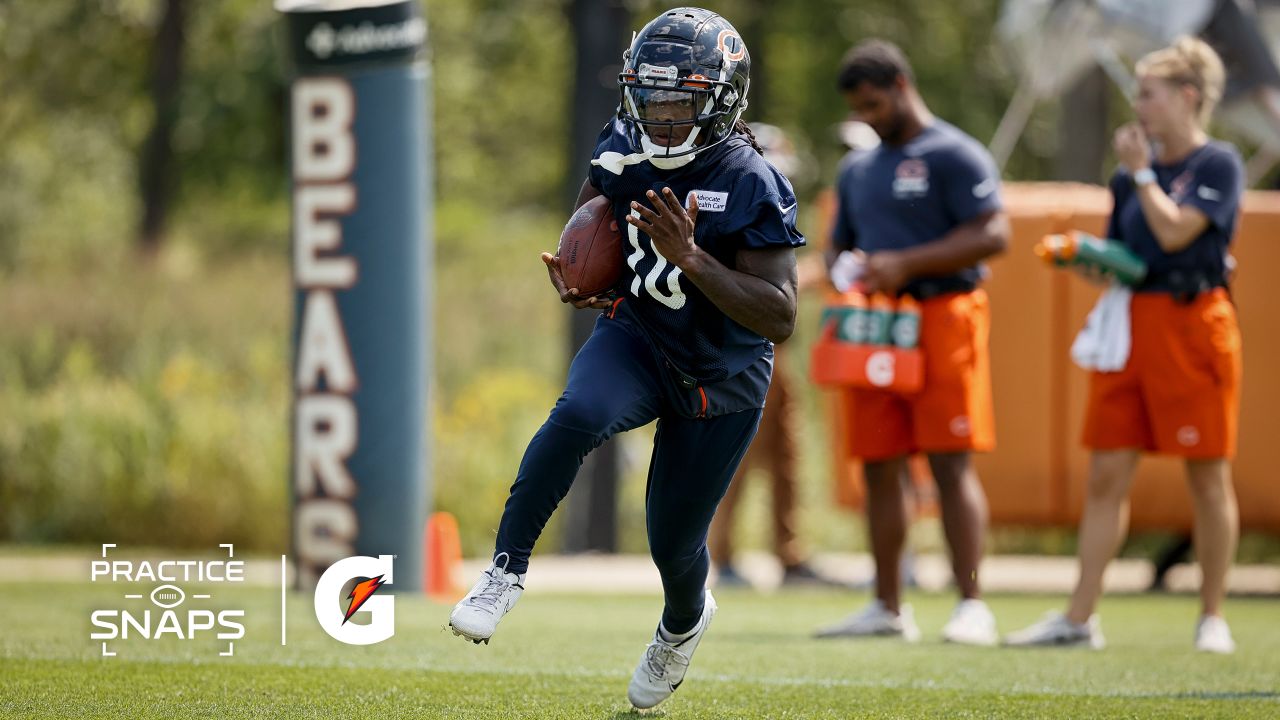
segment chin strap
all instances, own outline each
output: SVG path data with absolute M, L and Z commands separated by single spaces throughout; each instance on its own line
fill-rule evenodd
M 592 160 L 591 164 L 602 168 L 616 175 L 621 175 L 626 166 L 639 164 L 651 159 L 654 154 L 650 152 L 634 153 L 625 156 L 617 152 L 607 151 L 601 153 L 600 157 Z
M 674 170 L 685 166 L 692 162 L 696 158 L 697 152 L 684 155 L 672 157 L 656 156 L 650 158 L 649 162 L 656 167 L 663 170 Z
M 611 151 L 606 151 L 598 158 L 592 160 L 591 164 L 602 168 L 616 175 L 621 175 L 627 166 L 639 164 L 648 161 L 659 169 L 668 170 L 678 169 L 692 162 L 696 157 L 698 153 L 690 153 L 682 156 L 670 157 L 656 156 L 651 152 L 634 153 L 627 155 Z

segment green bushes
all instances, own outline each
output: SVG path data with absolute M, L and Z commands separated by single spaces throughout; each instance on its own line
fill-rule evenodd
M 438 406 L 433 418 L 434 454 L 433 494 L 436 508 L 449 511 L 458 517 L 463 549 L 467 555 L 484 554 L 491 550 L 499 519 L 518 465 L 529 440 L 545 418 L 560 389 L 556 378 L 538 374 L 522 367 L 486 371 L 452 396 L 442 407 Z
M 178 280 L 161 263 L 88 274 L 51 272 L 6 278 L 0 293 L 0 309 L 8 320 L 0 335 L 0 536 L 21 541 L 142 543 L 208 547 L 224 541 L 264 549 L 282 548 L 288 535 L 281 511 L 285 503 L 287 369 L 285 355 L 286 281 L 277 268 L 255 262 L 190 280 Z
M 154 260 L 85 262 L 59 255 L 0 276 L 0 541 L 146 544 L 205 548 L 227 541 L 250 550 L 277 552 L 288 549 L 289 329 L 292 301 L 287 253 L 279 236 L 260 238 L 238 254 L 207 238 L 203 213 L 184 219 L 175 243 Z M 435 299 L 436 341 L 429 401 L 434 433 L 433 486 L 436 507 L 458 514 L 468 553 L 485 550 L 525 445 L 556 398 L 564 370 L 564 308 L 550 289 L 537 252 L 553 246 L 560 226 L 558 217 L 511 213 L 502 217 L 466 204 L 446 204 L 438 213 L 436 272 L 427 284 Z

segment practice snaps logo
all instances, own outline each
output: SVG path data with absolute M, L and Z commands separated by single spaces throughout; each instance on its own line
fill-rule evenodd
M 123 608 L 92 610 L 90 620 L 95 629 L 90 635 L 92 640 L 100 641 L 104 658 L 118 655 L 114 648 L 124 641 L 135 640 L 147 641 L 168 638 L 188 641 L 214 639 L 226 642 L 226 649 L 219 652 L 220 656 L 234 656 L 235 641 L 244 637 L 243 610 L 194 607 L 213 598 L 212 593 L 186 593 L 178 583 L 194 583 L 218 586 L 225 583 L 242 583 L 244 579 L 244 562 L 234 559 L 234 545 L 223 544 L 228 556 L 227 560 L 180 560 L 140 561 L 108 559 L 108 551 L 116 544 L 102 544 L 102 560 L 93 560 L 91 564 L 91 582 L 125 583 L 128 590 L 123 594 Z M 150 592 L 141 592 L 150 585 Z
M 394 635 L 394 598 L 388 595 L 375 595 L 382 587 L 393 583 L 393 555 L 381 555 L 377 557 L 357 556 L 343 559 L 329 567 L 321 576 L 317 584 L 314 597 L 315 614 L 322 628 L 332 637 L 344 643 L 355 645 L 370 645 L 386 640 Z M 349 622 L 358 611 L 368 613 L 370 618 L 368 625 Z M 350 591 L 343 595 L 344 588 L 351 580 L 359 580 Z

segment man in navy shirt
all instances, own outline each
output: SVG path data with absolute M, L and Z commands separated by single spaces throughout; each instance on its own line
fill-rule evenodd
M 851 110 L 874 129 L 883 142 L 873 149 L 855 152 L 844 161 L 838 183 L 838 208 L 829 262 L 841 251 L 852 251 L 864 260 L 863 287 L 870 294 L 913 297 L 921 306 L 920 350 L 924 360 L 924 386 L 918 393 L 904 395 L 888 390 L 851 389 L 851 449 L 864 463 L 869 534 L 876 565 L 876 599 L 866 608 L 819 632 L 819 636 L 899 635 L 911 641 L 919 636 L 909 607 L 900 603 L 899 568 L 908 522 L 902 483 L 909 454 L 925 452 L 937 486 L 955 579 L 962 598 L 942 634 L 949 641 L 988 645 L 997 642 L 994 618 L 979 597 L 977 570 L 982 555 L 987 513 L 985 496 L 970 463 L 970 452 L 992 450 L 994 434 L 988 355 L 989 314 L 986 295 L 978 286 L 982 261 L 1007 247 L 1008 223 L 1001 209 L 998 172 L 986 150 L 971 137 L 931 114 L 915 88 L 910 65 L 896 45 L 873 39 L 852 49 L 843 63 L 838 85 Z
M 665 604 L 659 625 L 633 675 L 627 697 L 637 709 L 657 706 L 678 687 L 717 607 L 705 584 L 710 564 L 705 540 L 715 509 L 756 431 L 771 374 L 774 342 L 786 339 L 794 328 L 796 305 L 796 248 L 805 242 L 795 228 L 796 200 L 788 181 L 767 163 L 741 118 L 749 85 L 749 56 L 740 34 L 722 17 L 699 8 L 679 8 L 661 14 L 636 35 L 624 58 L 618 115 L 603 128 L 578 205 L 602 194 L 611 200 L 618 224 L 628 235 L 618 262 L 625 265 L 613 297 L 582 297 L 563 281 L 558 258 L 543 254 L 552 282 L 564 303 L 605 310 L 571 366 L 565 392 L 526 450 L 498 529 L 493 563 L 449 617 L 454 633 L 485 643 L 520 596 L 533 544 L 573 481 L 585 455 L 613 435 L 658 420 L 646 494 L 646 518 L 651 554 L 662 578 Z

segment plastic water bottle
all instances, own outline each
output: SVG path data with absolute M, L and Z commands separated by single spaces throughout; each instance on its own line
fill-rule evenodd
M 842 313 L 836 335 L 837 339 L 844 342 L 858 344 L 865 343 L 868 331 L 868 313 L 865 296 L 855 291 L 844 295 L 845 306 Z
M 912 349 L 918 346 L 920 337 L 921 319 L 921 308 L 919 302 L 909 295 L 899 299 L 896 311 L 894 315 L 891 334 L 893 345 L 902 349 Z
M 1147 270 L 1145 262 L 1131 251 L 1121 242 L 1099 238 L 1079 231 L 1073 231 L 1067 234 L 1055 234 L 1046 236 L 1034 247 L 1035 253 L 1046 262 L 1059 266 L 1084 265 L 1106 273 L 1127 285 L 1136 285 L 1145 278 Z
M 891 343 L 891 327 L 894 316 L 894 305 L 892 300 L 887 294 L 877 293 L 871 297 L 870 304 L 867 314 L 867 336 L 864 342 L 871 345 L 887 345 Z

